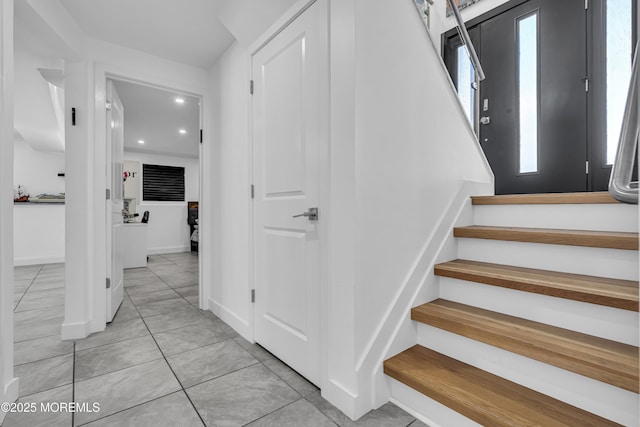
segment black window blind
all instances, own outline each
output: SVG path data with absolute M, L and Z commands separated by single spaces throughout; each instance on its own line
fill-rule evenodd
M 180 167 L 159 165 L 143 164 L 143 201 L 184 201 L 185 185 L 184 167 Z

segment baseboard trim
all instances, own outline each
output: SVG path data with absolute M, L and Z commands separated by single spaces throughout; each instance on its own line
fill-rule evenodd
M 61 330 L 61 340 L 67 340 L 82 339 L 87 337 L 91 332 L 90 327 L 91 325 L 89 321 L 79 322 L 68 322 L 64 321 L 62 325 Z
M 61 257 L 32 257 L 14 258 L 14 266 L 25 266 L 43 264 L 65 263 L 65 256 Z
M 4 403 L 5 402 L 9 403 L 14 402 L 18 399 L 19 395 L 19 378 L 15 377 L 6 384 L 4 388 L 2 397 L 0 402 Z M 6 417 L 6 412 L 0 410 L 0 425 L 4 420 L 5 415 Z
M 354 421 L 363 415 L 357 412 L 357 403 L 359 396 L 335 380 L 330 379 L 321 390 L 321 396 L 335 406 L 352 420 Z
M 213 313 L 230 326 L 246 339 L 253 342 L 253 333 L 248 322 L 240 317 L 230 310 L 209 297 L 209 308 Z
M 147 255 L 158 255 L 175 253 L 182 252 L 190 252 L 190 246 L 186 245 L 184 246 L 161 247 L 159 248 L 147 248 Z
M 417 412 L 412 407 L 408 406 L 394 398 L 390 398 L 390 402 L 397 406 L 414 417 L 418 420 L 430 427 L 442 427 L 441 425 Z

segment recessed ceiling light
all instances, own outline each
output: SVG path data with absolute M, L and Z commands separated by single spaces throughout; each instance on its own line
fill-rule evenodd
M 175 97 L 175 102 L 179 104 L 183 104 L 185 102 L 183 98 L 177 97 L 176 99 Z
M 185 134 L 188 132 L 184 129 L 179 129 L 179 133 L 181 134 Z
M 144 144 L 145 142 L 145 141 L 141 139 L 139 140 L 138 141 L 139 144 Z

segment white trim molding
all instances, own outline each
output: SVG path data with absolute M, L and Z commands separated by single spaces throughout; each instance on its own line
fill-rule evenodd
M 0 192 L 3 196 L 0 201 L 0 254 L 0 386 L 2 393 L 0 402 L 14 402 L 18 397 L 19 380 L 14 377 L 13 361 L 14 339 L 13 295 L 14 291 L 13 274 L 13 205 L 12 198 L 8 196 L 13 193 L 13 158 L 14 136 L 13 96 L 14 91 L 13 26 L 13 0 L 0 0 L 0 181 Z M 5 413 L 0 410 L 0 423 L 4 420 Z

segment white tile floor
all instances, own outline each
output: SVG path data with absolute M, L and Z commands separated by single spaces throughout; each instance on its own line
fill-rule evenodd
M 99 405 L 99 411 L 8 413 L 2 426 L 154 426 L 316 426 L 419 427 L 425 425 L 392 404 L 388 404 L 354 422 L 321 397 L 318 389 L 260 346 L 249 343 L 213 314 L 198 309 L 197 257 L 188 252 L 151 257 L 147 268 L 125 270 L 125 299 L 114 320 L 105 331 L 77 341 L 60 341 L 59 334 L 63 316 L 64 268 L 61 264 L 15 268 L 15 372 L 20 378 L 20 402 L 33 403 L 39 408 L 40 403 L 76 402 Z

